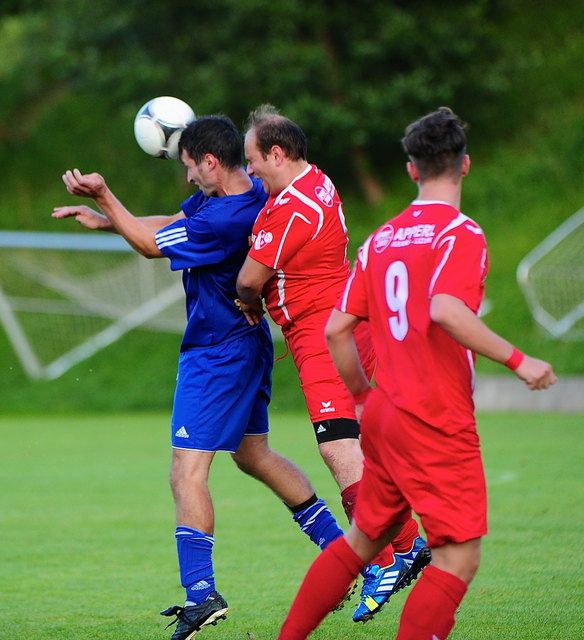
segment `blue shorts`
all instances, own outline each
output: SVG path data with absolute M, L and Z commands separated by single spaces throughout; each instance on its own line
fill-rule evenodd
M 171 425 L 171 443 L 173 448 L 207 451 L 236 451 L 244 435 L 268 434 L 268 406 L 271 394 L 271 375 L 273 364 L 273 348 L 269 330 L 263 327 L 263 323 L 256 330 L 237 338 L 213 346 L 192 348 L 180 354 Z

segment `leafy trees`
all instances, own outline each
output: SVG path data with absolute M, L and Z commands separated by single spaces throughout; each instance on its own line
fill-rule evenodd
M 43 4 L 13 1 L 0 21 L 0 78 L 11 89 L 0 97 L 1 120 L 14 121 L 13 114 L 25 112 L 25 118 L 18 118 L 24 136 L 33 135 L 40 113 L 75 94 L 94 95 L 108 102 L 113 113 L 128 113 L 154 95 L 174 94 L 190 102 L 197 113 L 225 112 L 242 125 L 249 110 L 263 102 L 271 102 L 302 125 L 309 138 L 311 159 L 324 165 L 337 181 L 358 183 L 370 201 L 381 197 L 380 177 L 401 153 L 398 142 L 405 122 L 444 103 L 451 105 L 464 116 L 470 112 L 474 121 L 489 122 L 489 102 L 507 88 L 497 60 L 497 25 L 506 16 L 499 2 L 454 0 L 449 3 L 366 0 L 357 3 L 347 0 L 197 0 L 175 0 L 166 4 L 155 0 L 49 0 Z M 11 140 L 5 128 L 0 131 L 0 144 Z

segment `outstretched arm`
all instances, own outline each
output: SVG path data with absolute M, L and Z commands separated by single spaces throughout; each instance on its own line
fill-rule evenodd
M 96 173 L 84 174 L 75 169 L 64 173 L 63 180 L 69 193 L 81 197 L 92 198 L 104 213 L 104 215 L 84 205 L 60 207 L 54 208 L 52 216 L 58 219 L 69 217 L 75 217 L 78 222 L 90 229 L 96 229 L 116 232 L 123 236 L 134 249 L 143 255 L 150 258 L 159 257 L 163 255 L 157 247 L 154 236 L 155 232 L 179 218 L 184 217 L 182 213 L 170 216 L 135 217 L 127 210 L 108 188 L 102 176 Z
M 491 330 L 466 306 L 462 300 L 447 294 L 437 294 L 432 297 L 430 309 L 431 318 L 456 340 L 461 344 L 472 351 L 502 364 L 508 363 L 516 351 L 512 344 Z M 514 371 L 517 376 L 525 382 L 528 388 L 533 390 L 546 389 L 557 381 L 551 365 L 543 361 L 524 354 L 519 354 L 517 361 L 508 364 Z

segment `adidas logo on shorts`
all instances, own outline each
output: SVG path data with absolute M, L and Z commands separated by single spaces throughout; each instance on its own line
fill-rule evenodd
M 181 426 L 175 433 L 175 437 L 182 438 L 188 438 L 190 437 L 184 426 Z
M 319 424 L 319 425 L 316 431 L 317 434 L 321 433 L 326 432 L 326 429 L 323 424 Z

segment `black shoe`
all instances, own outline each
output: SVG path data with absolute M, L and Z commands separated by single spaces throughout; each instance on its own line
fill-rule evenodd
M 228 605 L 221 595 L 214 590 L 203 603 L 186 607 L 174 606 L 162 611 L 160 615 L 169 616 L 176 616 L 175 620 L 169 623 L 166 628 L 178 622 L 178 625 L 170 640 L 191 640 L 202 627 L 209 624 L 216 625 L 218 619 L 225 619 L 228 611 Z

